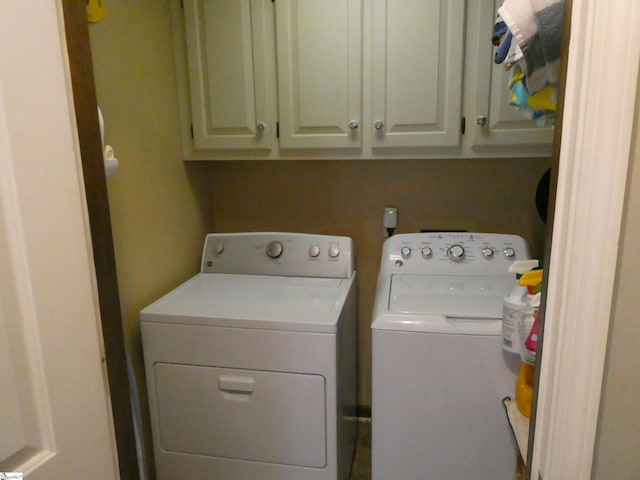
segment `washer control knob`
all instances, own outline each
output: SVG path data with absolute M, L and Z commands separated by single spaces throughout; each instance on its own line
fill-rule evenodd
M 512 258 L 514 257 L 516 253 L 514 249 L 510 247 L 508 247 L 503 250 L 503 252 L 505 257 L 508 258 Z
M 430 258 L 431 258 L 433 253 L 431 248 L 429 247 L 423 247 L 421 251 L 422 255 L 425 259 Z
M 406 246 L 404 247 L 402 247 L 400 252 L 402 257 L 402 258 L 407 259 L 411 257 L 411 255 L 412 251 L 410 247 Z
M 455 262 L 460 262 L 464 259 L 465 255 L 465 251 L 464 247 L 458 244 L 454 244 L 449 248 L 447 252 L 447 257 L 448 255 L 449 259 Z
M 489 247 L 484 247 L 482 250 L 482 254 L 484 258 L 488 259 L 492 258 L 494 254 L 493 249 L 492 249 Z
M 281 256 L 283 252 L 283 248 L 282 244 L 278 241 L 272 241 L 267 244 L 265 251 L 267 256 L 271 258 L 275 259 Z
M 338 257 L 340 253 L 340 249 L 338 244 L 331 244 L 329 247 L 328 254 L 330 258 L 336 258 Z
M 219 255 L 223 253 L 224 249 L 224 245 L 220 240 L 216 240 L 213 244 L 212 251 L 214 255 Z
M 320 252 L 320 248 L 319 246 L 314 244 L 315 245 L 310 246 L 308 252 L 309 256 L 313 258 L 315 258 L 319 256 Z

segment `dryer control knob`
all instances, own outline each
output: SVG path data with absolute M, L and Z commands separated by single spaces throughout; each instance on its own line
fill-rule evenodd
M 314 244 L 315 245 L 310 246 L 308 252 L 309 256 L 313 258 L 315 258 L 319 256 L 320 252 L 320 248 L 319 246 Z
M 283 248 L 282 244 L 278 241 L 272 241 L 267 244 L 265 251 L 268 257 L 275 259 L 281 256 L 283 252 Z
M 328 253 L 329 257 L 332 258 L 336 258 L 338 257 L 340 253 L 340 249 L 338 244 L 332 244 L 329 246 Z
M 482 249 L 482 253 L 483 257 L 488 259 L 492 258 L 494 254 L 493 250 L 489 247 L 486 247 Z
M 402 257 L 402 258 L 407 259 L 411 257 L 411 254 L 412 252 L 410 247 L 404 246 L 406 247 L 402 247 L 400 252 Z
M 431 258 L 433 253 L 431 248 L 429 247 L 423 247 L 421 251 L 423 257 L 426 258 Z
M 460 262 L 464 259 L 465 255 L 465 250 L 463 246 L 458 244 L 454 244 L 449 248 L 447 252 L 447 257 L 448 255 L 449 259 L 455 262 Z
M 516 253 L 514 249 L 510 247 L 506 247 L 503 252 L 506 258 L 512 258 L 514 257 Z
M 223 253 L 224 249 L 224 245 L 220 240 L 216 240 L 213 245 L 212 250 L 214 254 L 215 255 L 219 255 Z

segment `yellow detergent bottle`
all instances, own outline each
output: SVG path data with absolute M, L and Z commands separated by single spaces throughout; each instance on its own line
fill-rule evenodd
M 516 382 L 515 392 L 516 396 L 516 405 L 519 412 L 525 417 L 530 418 L 532 401 L 533 385 L 533 378 L 534 366 L 524 362 L 522 362 Z

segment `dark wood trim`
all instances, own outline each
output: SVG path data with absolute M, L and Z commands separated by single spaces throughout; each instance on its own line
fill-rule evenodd
M 548 290 L 548 284 L 554 216 L 561 143 L 566 79 L 567 73 L 571 25 L 572 0 L 565 0 L 564 4 L 561 61 L 560 66 L 560 79 L 558 89 L 557 107 L 551 163 L 551 176 L 550 180 L 546 235 L 543 263 L 545 274 L 543 280 L 543 286 L 540 310 L 540 320 L 537 351 L 536 355 L 538 359 L 542 358 L 544 341 L 544 325 L 546 302 L 546 297 Z M 528 445 L 525 473 L 525 480 L 531 480 L 531 467 L 535 435 L 535 428 L 538 399 L 536 394 L 539 390 L 540 374 L 540 361 L 537 361 L 534 372 L 534 394 L 530 422 L 531 427 L 529 432 Z
M 110 216 L 102 148 L 99 127 L 96 96 L 85 0 L 63 0 L 62 2 L 76 118 L 80 147 L 99 297 L 99 303 L 114 424 L 120 475 L 122 480 L 139 479 L 132 409 L 130 401 L 126 358 Z
M 362 406 L 358 405 L 356 411 L 356 416 L 359 418 L 365 418 L 371 419 L 371 407 L 369 406 Z

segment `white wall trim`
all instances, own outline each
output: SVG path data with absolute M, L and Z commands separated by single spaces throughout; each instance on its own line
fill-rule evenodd
M 626 0 L 573 0 L 571 38 L 564 110 L 563 130 L 547 301 L 544 349 L 542 362 L 531 479 L 590 479 L 600 399 L 601 388 L 627 174 L 630 152 L 640 53 L 640 3 Z

